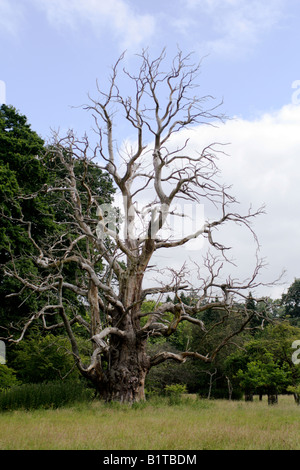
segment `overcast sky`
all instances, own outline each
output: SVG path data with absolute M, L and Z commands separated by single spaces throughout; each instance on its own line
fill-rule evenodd
M 87 102 L 87 94 L 96 92 L 96 79 L 105 84 L 112 65 L 123 51 L 127 50 L 126 63 L 129 68 L 134 62 L 134 55 L 147 46 L 152 57 L 156 57 L 165 46 L 170 57 L 176 52 L 177 45 L 186 53 L 193 51 L 198 60 L 204 57 L 199 82 L 201 95 L 210 94 L 223 101 L 222 111 L 232 118 L 219 128 L 195 129 L 191 143 L 196 146 L 207 140 L 229 143 L 225 150 L 230 156 L 220 161 L 224 180 L 233 186 L 233 191 L 243 208 L 252 203 L 255 208 L 266 203 L 266 215 L 260 217 L 254 226 L 261 243 L 261 253 L 269 264 L 261 280 L 270 281 L 285 269 L 284 285 L 265 290 L 266 295 L 277 297 L 300 275 L 299 257 L 300 224 L 299 219 L 300 197 L 299 185 L 300 169 L 300 67 L 299 53 L 300 33 L 300 0 L 152 0 L 151 2 L 128 0 L 0 0 L 0 100 L 12 105 L 27 116 L 32 128 L 47 140 L 51 128 L 65 131 L 71 127 L 80 135 L 89 130 L 90 123 L 85 112 L 76 107 Z M 253 263 L 253 250 L 245 243 L 239 242 L 241 276 Z M 181 250 L 178 260 L 185 256 L 198 256 L 194 246 L 193 251 Z

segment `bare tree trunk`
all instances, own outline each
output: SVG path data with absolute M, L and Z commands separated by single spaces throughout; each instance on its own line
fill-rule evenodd
M 233 389 L 232 384 L 228 376 L 226 376 L 228 387 L 228 395 L 229 393 L 228 399 L 230 400 L 232 399 L 232 395 Z
M 217 370 L 216 368 L 215 371 L 213 373 L 209 371 L 203 370 L 205 371 L 201 371 L 206 373 L 210 376 L 209 381 L 209 387 L 207 399 L 210 399 L 211 397 L 212 388 L 213 382 L 213 378 L 215 374 L 216 376 Z

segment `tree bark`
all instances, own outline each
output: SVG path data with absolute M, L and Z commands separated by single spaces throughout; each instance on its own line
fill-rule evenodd
M 124 339 L 113 336 L 111 338 L 110 347 L 106 364 L 102 364 L 101 370 L 96 368 L 93 371 L 92 379 L 99 394 L 100 398 L 108 402 L 113 401 L 117 401 L 123 403 L 132 403 L 141 401 L 145 399 L 144 385 L 146 376 L 150 367 L 150 359 L 145 352 L 145 345 L 133 334 L 128 334 Z
M 228 399 L 230 400 L 232 399 L 233 387 L 231 382 L 228 376 L 226 376 L 228 387 Z
M 297 405 L 300 405 L 300 394 L 296 393 L 294 393 L 294 398 Z
M 246 392 L 245 393 L 245 401 L 250 402 L 248 401 L 252 402 L 253 400 L 253 393 L 248 391 Z
M 120 336 L 115 334 L 111 334 L 107 343 L 108 348 L 104 364 L 102 360 L 101 367 L 95 367 L 92 373 L 92 379 L 98 391 L 100 398 L 106 401 L 116 401 L 130 404 L 144 400 L 145 396 L 144 386 L 146 376 L 150 368 L 150 358 L 146 353 L 146 337 L 140 336 L 140 312 L 142 275 L 140 276 L 128 276 L 124 284 L 124 293 L 121 300 L 122 304 L 128 309 L 124 315 L 117 311 L 112 313 L 112 324 L 120 331 L 125 333 Z
M 273 405 L 278 403 L 278 395 L 275 393 L 272 393 L 268 394 L 268 403 L 269 405 Z

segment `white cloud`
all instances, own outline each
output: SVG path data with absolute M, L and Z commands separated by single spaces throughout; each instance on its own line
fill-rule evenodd
M 240 55 L 252 49 L 260 40 L 262 35 L 266 33 L 279 22 L 282 16 L 283 6 L 283 0 L 267 0 L 263 2 L 259 0 L 188 0 L 187 5 L 188 9 L 192 11 L 194 16 L 198 11 L 199 15 L 206 15 L 209 19 L 211 23 L 211 31 L 212 39 L 206 40 L 204 44 L 209 51 L 222 55 L 231 56 L 235 56 Z
M 5 104 L 6 104 L 6 85 L 4 81 L 0 80 L 0 105 Z
M 18 31 L 22 17 L 22 7 L 16 7 L 14 0 L 0 0 L 0 34 L 3 33 L 12 35 L 16 35 Z
M 268 282 L 275 280 L 284 268 L 286 270 L 285 285 L 272 288 L 262 288 L 258 291 L 259 295 L 270 295 L 276 298 L 280 297 L 282 291 L 292 283 L 295 277 L 299 277 L 300 201 L 299 181 L 300 175 L 300 106 L 287 105 L 275 112 L 265 114 L 253 121 L 238 119 L 228 121 L 218 128 L 198 126 L 190 134 L 189 151 L 200 150 L 206 145 L 212 142 L 229 143 L 224 149 L 229 156 L 220 155 L 219 164 L 221 171 L 221 181 L 232 186 L 231 193 L 241 202 L 236 209 L 241 213 L 246 213 L 251 203 L 255 209 L 265 204 L 267 213 L 254 220 L 253 227 L 261 244 L 260 256 L 266 258 L 267 268 L 261 272 L 261 281 Z M 218 233 L 218 240 L 233 247 L 233 256 L 237 262 L 237 267 L 229 271 L 235 278 L 242 279 L 251 274 L 255 263 L 255 246 L 252 242 L 252 238 L 237 226 L 228 224 Z M 181 249 L 174 253 L 163 253 L 165 257 L 157 256 L 157 262 L 179 266 L 190 257 L 194 261 L 201 263 L 201 258 L 205 254 L 203 246 L 198 252 Z M 175 146 L 186 139 L 187 134 L 179 133 L 176 138 Z M 205 216 L 207 211 L 204 205 Z
M 248 201 L 257 207 L 262 203 L 266 203 L 266 214 L 257 219 L 254 226 L 261 243 L 261 254 L 265 256 L 269 266 L 266 276 L 270 280 L 278 275 L 282 269 L 286 269 L 285 281 L 288 286 L 299 273 L 299 262 L 298 258 L 300 234 L 300 194 L 299 187 L 300 165 L 300 106 L 288 105 L 276 112 L 263 115 L 260 119 L 253 121 L 238 120 L 227 123 L 221 131 L 221 137 L 231 140 L 230 150 L 231 158 L 221 163 L 222 171 L 225 180 L 233 183 L 233 191 L 244 206 Z M 250 254 L 246 254 L 244 260 L 245 264 L 249 258 Z
M 97 36 L 110 35 L 119 37 L 122 43 L 122 47 L 129 47 L 134 44 L 138 44 L 145 39 L 150 37 L 153 33 L 155 25 L 154 18 L 150 15 L 141 15 L 137 13 L 127 4 L 125 0 L 32 0 L 38 7 L 45 11 L 49 21 L 53 25 L 57 27 L 70 27 L 75 29 L 79 26 L 90 27 Z

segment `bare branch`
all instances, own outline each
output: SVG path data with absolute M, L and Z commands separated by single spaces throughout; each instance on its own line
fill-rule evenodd
M 207 363 L 211 362 L 211 359 L 207 356 L 202 355 L 196 352 L 189 352 L 185 352 L 176 354 L 171 352 L 161 352 L 151 358 L 151 367 L 155 366 L 167 360 L 173 360 L 180 363 L 184 363 L 185 362 L 187 358 L 196 358 Z

